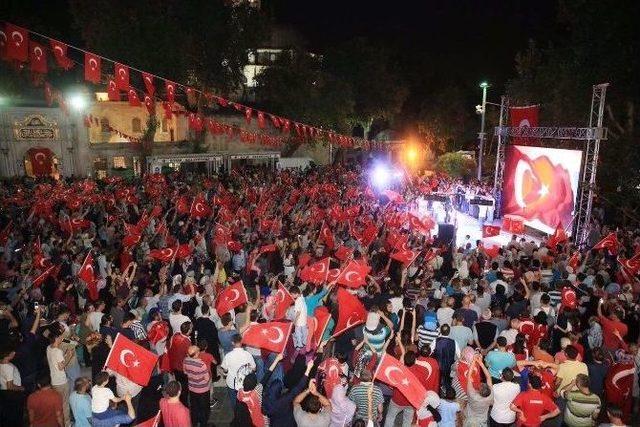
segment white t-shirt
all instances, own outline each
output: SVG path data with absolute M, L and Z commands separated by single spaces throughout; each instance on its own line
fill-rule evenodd
M 294 306 L 295 315 L 298 315 L 297 319 L 295 322 L 295 326 L 307 326 L 307 306 L 304 297 L 300 295 L 295 301 Z
M 95 311 L 88 313 L 88 318 L 91 328 L 94 332 L 99 332 L 101 320 L 104 314 L 105 313 Z
M 64 369 L 60 370 L 57 365 L 61 362 L 64 362 L 64 355 L 63 351 L 59 348 L 55 348 L 51 346 L 48 346 L 46 351 L 49 368 L 50 369 L 51 383 L 54 386 L 63 385 L 67 383 L 67 378 Z
M 180 328 L 183 323 L 191 320 L 188 316 L 178 313 L 171 312 L 169 316 L 169 322 L 171 326 L 174 333 L 182 331 L 180 329 Z
M 253 356 L 245 350 L 241 348 L 235 348 L 224 356 L 221 366 L 227 373 L 226 382 L 227 387 L 237 390 L 241 389 L 243 385 L 244 376 L 254 370 L 256 365 Z
M 7 390 L 7 383 L 12 381 L 14 386 L 21 386 L 21 377 L 19 372 L 15 365 L 11 363 L 0 363 L 0 390 Z
M 106 411 L 109 407 L 109 402 L 116 399 L 113 393 L 108 387 L 103 387 L 98 385 L 92 386 L 91 393 L 92 397 L 91 402 L 91 408 L 93 413 L 101 413 Z
M 507 345 L 513 345 L 515 342 L 516 337 L 519 332 L 517 331 L 519 330 L 509 328 L 509 329 L 503 331 L 498 335 L 504 337 L 507 341 Z
M 447 325 L 451 326 L 453 317 L 455 311 L 450 307 L 442 307 L 438 309 L 436 313 L 438 322 L 441 327 L 444 324 L 449 324 Z
M 496 422 L 502 424 L 510 424 L 515 422 L 517 414 L 510 409 L 510 404 L 520 392 L 520 388 L 518 384 L 510 382 L 502 382 L 492 386 L 494 397 L 494 402 L 490 414 L 491 418 Z

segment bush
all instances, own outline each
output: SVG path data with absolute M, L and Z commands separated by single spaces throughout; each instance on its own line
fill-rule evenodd
M 467 155 L 461 153 L 451 152 L 439 156 L 436 162 L 436 168 L 439 172 L 443 172 L 454 178 L 469 178 L 474 176 L 477 168 L 475 160 Z

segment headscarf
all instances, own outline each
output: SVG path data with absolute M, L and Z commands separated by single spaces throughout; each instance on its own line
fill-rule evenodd
M 470 364 L 473 360 L 474 357 L 476 353 L 474 349 L 471 346 L 467 346 L 462 350 L 461 354 L 461 358 L 465 363 Z
M 349 425 L 355 413 L 356 407 L 355 403 L 346 396 L 346 387 L 339 384 L 334 387 L 331 397 L 331 420 L 330 427 L 341 427 Z

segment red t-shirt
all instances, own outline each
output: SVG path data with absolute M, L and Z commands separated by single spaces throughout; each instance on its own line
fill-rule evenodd
M 62 397 L 57 391 L 51 388 L 47 388 L 36 391 L 27 397 L 27 409 L 33 411 L 33 419 L 31 425 L 39 427 L 58 427 L 58 424 L 56 412 L 59 412 L 62 416 L 62 406 L 63 402 Z
M 165 427 L 177 427 L 190 426 L 191 424 L 189 409 L 180 402 L 179 401 L 174 403 L 170 402 L 167 398 L 162 398 L 160 401 L 160 405 L 162 421 Z
M 553 400 L 543 393 L 536 389 L 522 392 L 514 399 L 513 404 L 524 412 L 525 422 L 518 418 L 518 426 L 538 427 L 542 422 L 540 419 L 543 414 L 554 411 L 557 407 Z
M 212 364 L 216 363 L 214 356 L 207 352 L 202 351 L 201 353 L 200 351 L 199 357 L 206 365 L 209 369 L 210 375 L 211 373 Z
M 621 343 L 618 337 L 613 334 L 616 329 L 622 337 L 626 336 L 628 330 L 627 325 L 619 321 L 615 321 L 608 318 L 604 316 L 600 316 L 599 319 L 602 326 L 603 338 L 603 343 L 605 348 L 609 350 L 616 350 L 621 347 Z
M 191 344 L 189 337 L 184 335 L 181 333 L 177 333 L 173 335 L 171 340 L 170 347 L 168 351 L 170 366 L 173 371 L 183 371 L 183 362 L 187 354 L 188 348 Z

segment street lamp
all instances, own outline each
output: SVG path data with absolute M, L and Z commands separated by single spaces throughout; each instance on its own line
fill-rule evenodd
M 482 97 L 482 103 L 480 106 L 476 106 L 476 112 L 481 115 L 481 126 L 479 134 L 479 149 L 477 171 L 477 179 L 481 181 L 482 171 L 483 153 L 485 134 L 485 121 L 486 107 L 487 89 L 490 85 L 486 82 L 483 82 L 479 85 L 482 89 L 483 94 Z

